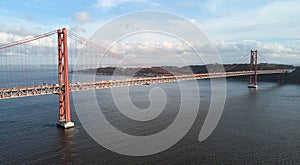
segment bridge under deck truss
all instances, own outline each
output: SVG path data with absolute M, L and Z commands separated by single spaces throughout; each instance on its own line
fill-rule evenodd
M 255 71 L 238 71 L 236 72 L 222 72 L 210 73 L 194 74 L 184 75 L 168 76 L 152 77 L 136 78 L 117 80 L 104 80 L 93 82 L 83 82 L 73 83 L 69 84 L 70 92 L 86 90 L 100 89 L 124 86 L 144 85 L 148 85 L 156 83 L 162 83 L 178 81 L 185 80 L 190 80 L 209 79 L 214 78 L 231 77 L 249 75 L 253 75 Z M 25 87 L 21 87 L 2 89 L 0 91 L 0 99 L 15 98 L 29 96 L 35 96 L 49 94 L 57 94 L 62 91 L 64 91 L 64 87 L 62 88 L 57 84 L 53 84 L 51 85 L 45 85 Z M 286 73 L 286 70 L 258 70 L 256 74 L 271 74 Z

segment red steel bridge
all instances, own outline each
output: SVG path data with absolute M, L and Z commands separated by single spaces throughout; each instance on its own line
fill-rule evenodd
M 71 122 L 70 109 L 70 92 L 85 90 L 90 90 L 123 86 L 148 85 L 155 83 L 162 83 L 186 80 L 208 79 L 225 77 L 250 76 L 248 88 L 257 88 L 257 75 L 264 74 L 272 74 L 285 73 L 287 70 L 258 70 L 257 66 L 258 54 L 257 50 L 250 52 L 250 69 L 247 71 L 223 72 L 217 71 L 209 73 L 192 74 L 188 74 L 173 72 L 169 72 L 160 68 L 148 68 L 156 72 L 160 72 L 162 76 L 147 77 L 113 80 L 96 80 L 93 82 L 69 82 L 69 62 L 75 59 L 69 59 L 69 53 L 77 54 L 78 49 L 68 51 L 68 45 L 78 47 L 78 45 L 85 45 L 105 54 L 115 59 L 121 59 L 124 57 L 112 52 L 106 52 L 94 43 L 89 42 L 84 38 L 69 32 L 65 28 L 14 42 L 0 46 L 0 75 L 2 78 L 0 89 L 0 99 L 6 99 L 31 96 L 35 96 L 49 94 L 59 94 L 59 120 L 58 124 L 67 129 L 75 125 Z M 56 64 L 56 72 L 48 68 L 51 82 L 45 83 L 44 78 L 46 69 L 42 70 L 40 65 L 49 63 Z M 136 65 L 142 64 L 129 60 L 125 62 Z M 55 54 L 56 58 L 48 56 L 48 54 Z M 50 38 L 57 35 L 57 38 L 51 40 Z M 67 42 L 68 38 L 70 38 L 71 42 Z M 28 83 L 29 80 L 33 80 L 33 82 Z

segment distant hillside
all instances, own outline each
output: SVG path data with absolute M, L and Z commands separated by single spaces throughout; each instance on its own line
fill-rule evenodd
M 250 66 L 247 64 L 229 64 L 225 65 L 217 64 L 212 64 L 208 65 L 203 65 L 181 66 L 183 67 L 173 66 L 152 67 L 144 68 L 133 68 L 127 67 L 129 68 L 113 67 L 106 67 L 94 69 L 90 69 L 75 71 L 82 73 L 89 73 L 101 75 L 115 75 L 138 76 L 143 76 L 141 77 L 148 76 L 153 76 L 172 75 L 172 73 L 189 74 L 192 72 L 196 74 L 201 73 L 208 73 L 207 68 L 212 68 L 211 72 L 212 71 L 218 71 L 217 69 L 213 70 L 215 68 L 220 68 L 223 66 L 226 71 L 248 71 Z M 271 64 L 263 63 L 258 65 L 258 69 L 261 70 L 285 69 L 296 69 L 292 73 L 282 74 L 260 75 L 258 77 L 259 81 L 270 81 L 275 82 L 279 81 L 281 82 L 296 83 L 300 83 L 300 67 L 295 68 L 295 67 L 291 65 L 275 64 Z M 250 77 L 248 76 L 242 76 L 240 77 L 234 77 L 229 79 L 246 80 Z
M 287 75 L 285 80 L 286 82 L 295 83 L 300 83 L 300 67 L 297 67 L 293 72 Z

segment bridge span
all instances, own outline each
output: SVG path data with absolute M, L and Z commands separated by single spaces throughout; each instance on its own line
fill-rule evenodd
M 148 85 L 158 83 L 162 83 L 179 81 L 186 80 L 192 80 L 209 79 L 213 78 L 232 77 L 249 75 L 253 75 L 256 73 L 253 71 L 238 71 L 236 72 L 218 72 L 212 73 L 190 74 L 184 75 L 168 76 L 150 77 L 134 78 L 118 80 L 104 80 L 93 82 L 83 82 L 73 83 L 69 84 L 70 93 L 71 92 L 86 90 L 90 90 L 108 88 L 118 87 L 125 86 L 144 85 Z M 44 84 L 44 85 L 24 87 L 19 87 L 3 89 L 0 90 L 0 99 L 14 98 L 30 96 L 35 96 L 49 94 L 58 94 L 64 91 L 64 83 L 62 87 L 57 84 Z M 257 75 L 266 74 L 271 74 L 286 73 L 286 70 L 257 70 Z
M 6 65 L 0 66 L 5 69 L 6 81 L 1 80 L 8 86 L 0 89 L 0 99 L 4 99 L 51 94 L 58 94 L 59 98 L 58 102 L 59 106 L 59 116 L 58 125 L 67 128 L 73 127 L 75 123 L 71 122 L 70 103 L 70 92 L 108 88 L 139 85 L 148 85 L 156 83 L 164 83 L 177 81 L 190 80 L 209 79 L 226 77 L 243 76 L 249 75 L 249 88 L 257 88 L 257 75 L 264 74 L 273 74 L 286 73 L 286 70 L 258 70 L 257 66 L 258 54 L 257 50 L 250 52 L 250 67 L 249 71 L 226 72 L 226 68 L 224 72 L 216 72 L 193 74 L 172 73 L 174 76 L 142 77 L 133 77 L 128 79 L 116 80 L 104 80 L 93 82 L 83 82 L 73 83 L 69 82 L 69 62 L 72 58 L 69 59 L 68 45 L 77 45 L 77 42 L 85 46 L 93 48 L 97 52 L 108 56 L 119 61 L 124 59 L 124 57 L 109 51 L 104 51 L 97 46 L 100 46 L 88 42 L 87 40 L 72 33 L 67 33 L 67 29 L 63 28 L 40 35 L 7 44 L 0 47 L 4 60 L 1 61 Z M 21 72 L 23 72 L 23 68 L 28 68 L 28 63 L 32 63 L 37 67 L 29 72 L 34 72 L 31 78 L 37 79 L 36 73 L 40 73 L 39 77 L 43 78 L 43 74 L 37 70 L 39 64 L 48 64 L 49 62 L 46 55 L 51 55 L 53 53 L 48 52 L 50 47 L 46 48 L 41 39 L 45 39 L 55 34 L 57 34 L 57 46 L 51 48 L 57 48 L 57 57 L 55 61 L 58 64 L 57 73 L 54 74 L 59 78 L 53 83 L 37 85 L 32 86 L 28 85 L 21 86 L 27 83 L 20 83 L 14 87 L 10 84 L 13 76 L 18 77 L 19 75 L 22 79 L 30 77 L 30 74 L 16 72 L 12 69 L 12 65 L 19 64 L 19 68 L 21 68 Z M 153 73 L 171 74 L 167 71 L 160 68 L 152 69 Z M 135 66 L 145 66 L 135 61 L 125 60 L 126 62 Z M 73 44 L 67 41 L 68 36 L 76 42 Z M 81 49 L 70 50 L 73 53 Z M 33 55 L 27 50 L 33 50 L 34 54 Z M 41 56 L 40 60 L 34 59 Z M 11 60 L 11 58 L 20 59 L 18 60 Z M 46 44 L 49 44 L 49 41 L 45 40 Z M 15 47 L 16 51 L 12 51 L 13 47 Z M 15 53 L 19 56 L 14 56 Z M 26 58 L 27 53 L 29 57 Z M 16 75 L 12 75 L 13 72 Z M 33 43 L 35 41 L 38 43 Z M 40 83 L 32 83 L 36 84 Z

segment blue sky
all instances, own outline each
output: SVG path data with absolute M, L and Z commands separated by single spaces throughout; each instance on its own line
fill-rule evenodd
M 13 35 L 17 39 L 35 34 L 43 33 L 60 28 L 65 27 L 87 37 L 89 36 L 103 24 L 121 15 L 138 11 L 147 10 L 154 10 L 170 12 L 180 15 L 193 22 L 202 29 L 215 44 L 222 57 L 226 63 L 234 62 L 240 54 L 244 54 L 251 49 L 258 49 L 270 62 L 300 65 L 300 1 L 294 0 L 295 1 L 285 0 L 280 1 L 268 0 L 254 0 L 250 1 L 230 0 L 190 0 L 178 1 L 164 0 L 160 1 L 156 0 L 91 0 L 87 1 L 79 0 L 53 0 L 49 1 L 35 0 L 26 1 L 22 0 L 0 0 L 0 44 L 10 42 Z

